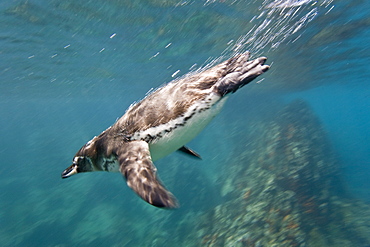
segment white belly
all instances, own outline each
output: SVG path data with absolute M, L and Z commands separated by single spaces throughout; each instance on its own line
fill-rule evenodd
M 216 101 L 211 108 L 204 110 L 195 114 L 188 120 L 184 126 L 180 126 L 167 133 L 160 138 L 156 139 L 151 143 L 149 144 L 151 156 L 153 161 L 157 160 L 177 150 L 186 144 L 199 134 L 221 110 L 226 100 L 226 96 L 219 101 L 219 96 L 214 95 L 212 100 Z M 205 103 L 199 103 L 198 110 L 201 106 Z M 167 126 L 163 125 L 158 127 L 166 128 Z M 193 111 L 190 108 L 189 111 Z

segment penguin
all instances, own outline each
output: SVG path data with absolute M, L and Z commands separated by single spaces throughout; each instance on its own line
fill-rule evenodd
M 249 61 L 250 53 L 246 52 L 235 56 L 211 68 L 173 81 L 156 90 L 137 103 L 130 106 L 123 116 L 116 121 L 113 125 L 85 144 L 76 154 L 73 159 L 72 165 L 62 172 L 62 178 L 67 178 L 78 173 L 98 171 L 120 172 L 126 180 L 128 186 L 144 200 L 154 206 L 162 208 L 176 208 L 180 205 L 172 193 L 168 191 L 158 177 L 153 162 L 177 150 L 193 157 L 200 158 L 199 154 L 184 145 L 191 140 L 201 132 L 220 111 L 230 95 L 268 70 L 269 66 L 265 65 L 266 57 L 260 57 Z

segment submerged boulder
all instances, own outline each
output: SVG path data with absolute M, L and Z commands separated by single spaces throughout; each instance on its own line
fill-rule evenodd
M 319 121 L 307 104 L 302 101 L 294 101 L 288 105 L 269 121 L 261 121 L 255 124 L 243 139 L 245 143 L 243 153 L 239 149 L 234 158 L 223 172 L 219 182 L 224 186 L 221 190 L 221 194 L 225 199 L 225 203 L 218 205 L 212 210 L 203 215 L 197 223 L 194 234 L 201 246 L 364 246 L 370 243 L 370 239 L 366 233 L 370 231 L 370 227 L 364 219 L 362 224 L 357 220 L 362 217 L 369 217 L 370 208 L 361 202 L 354 202 L 345 195 L 339 173 L 339 165 L 335 160 L 330 148 L 330 144 Z

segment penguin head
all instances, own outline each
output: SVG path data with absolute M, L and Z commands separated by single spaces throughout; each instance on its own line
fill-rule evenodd
M 94 142 L 95 137 L 94 139 L 83 146 L 76 154 L 73 159 L 73 162 L 71 166 L 70 166 L 62 172 L 62 178 L 67 178 L 75 174 L 85 172 L 91 172 L 97 170 L 93 167 L 95 167 L 94 161 L 96 156 L 96 146 Z
M 86 156 L 75 156 L 73 160 L 73 162 L 71 166 L 70 166 L 62 172 L 62 178 L 67 178 L 75 174 L 83 172 L 88 172 L 93 171 L 93 167 L 92 162 L 90 158 Z

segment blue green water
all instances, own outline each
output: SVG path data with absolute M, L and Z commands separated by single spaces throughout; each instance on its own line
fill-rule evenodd
M 231 152 L 238 144 L 237 135 L 230 135 L 230 121 L 240 130 L 256 114 L 270 114 L 269 107 L 298 98 L 306 100 L 314 110 L 327 132 L 336 157 L 340 162 L 343 177 L 348 191 L 354 197 L 370 203 L 370 88 L 369 84 L 370 32 L 370 3 L 361 0 L 297 1 L 204 1 L 153 0 L 139 1 L 64 1 L 52 0 L 16 1 L 0 2 L 0 154 L 2 159 L 0 167 L 0 246 L 146 246 L 156 246 L 155 238 L 177 238 L 179 246 L 191 229 L 177 230 L 188 221 L 196 221 L 197 214 L 220 203 L 216 178 L 222 170 Z M 249 50 L 256 56 L 266 55 L 271 68 L 259 83 L 252 83 L 233 95 L 223 111 L 200 136 L 189 145 L 202 155 L 203 161 L 199 162 L 176 153 L 156 162 L 161 178 L 180 201 L 181 208 L 174 211 L 159 210 L 140 200 L 126 185 L 120 174 L 96 173 L 78 175 L 64 181 L 59 175 L 70 163 L 75 152 L 86 142 L 112 124 L 130 104 L 144 97 L 148 91 L 213 61 L 225 59 L 236 53 Z M 180 235 L 171 236 L 175 228 Z

